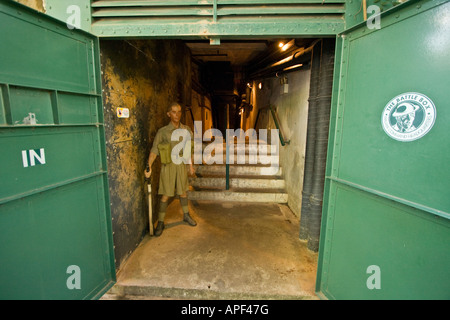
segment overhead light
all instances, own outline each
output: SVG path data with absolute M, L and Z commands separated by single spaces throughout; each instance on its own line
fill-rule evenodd
M 278 48 L 282 48 L 285 44 L 282 42 L 280 42 L 278 46 L 280 47 Z
M 290 41 L 282 46 L 280 47 L 282 51 L 286 51 L 287 50 L 293 46 L 295 42 L 296 41 L 292 40 Z
M 251 83 L 247 83 L 247 87 L 251 89 L 252 87 Z
M 260 82 L 258 86 L 259 89 L 261 90 L 263 86 L 262 82 Z

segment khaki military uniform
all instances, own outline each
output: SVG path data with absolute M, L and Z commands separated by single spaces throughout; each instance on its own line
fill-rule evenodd
M 188 191 L 189 187 L 188 174 L 188 169 L 186 163 L 177 164 L 173 163 L 163 164 L 162 165 L 160 177 L 158 194 L 171 197 L 184 194 Z M 160 152 L 158 146 L 162 144 L 170 144 L 171 149 L 181 142 L 177 141 L 171 141 L 172 133 L 176 129 L 171 122 L 166 126 L 160 128 L 157 133 L 151 149 L 151 152 L 159 156 Z M 192 130 L 187 126 L 180 123 L 180 127 L 179 128 L 188 130 L 192 139 L 193 135 Z

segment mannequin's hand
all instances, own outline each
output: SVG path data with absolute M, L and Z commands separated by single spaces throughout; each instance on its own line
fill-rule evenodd
M 193 165 L 190 165 L 190 169 L 189 172 L 191 176 L 195 176 L 195 170 Z
M 148 179 L 150 178 L 152 170 L 150 169 L 152 168 L 147 168 L 144 172 L 145 178 Z

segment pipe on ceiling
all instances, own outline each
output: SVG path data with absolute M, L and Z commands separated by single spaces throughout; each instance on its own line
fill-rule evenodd
M 270 75 L 274 75 L 285 70 L 286 69 L 295 65 L 301 64 L 310 59 L 303 59 L 306 55 L 310 55 L 315 45 L 323 39 L 316 39 L 307 49 L 302 49 L 297 51 L 291 55 L 272 64 L 258 71 L 251 74 L 249 79 L 255 79 L 269 76 Z

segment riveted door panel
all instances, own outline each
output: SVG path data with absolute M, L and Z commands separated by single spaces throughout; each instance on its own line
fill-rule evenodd
M 115 275 L 105 149 L 99 64 L 98 39 L 87 33 L 75 30 L 69 30 L 65 24 L 13 1 L 1 1 L 0 6 L 0 28 L 8 31 L 0 33 L 0 154 L 0 288 L 0 299 L 90 299 L 99 297 L 114 284 Z
M 338 299 L 402 299 L 406 298 L 419 299 L 427 298 L 448 299 L 450 295 L 450 286 L 447 280 L 450 275 L 450 199 L 448 195 L 450 176 L 450 137 L 448 129 L 450 114 L 448 91 L 450 60 L 447 55 L 450 50 L 450 3 L 446 1 L 410 1 L 381 14 L 380 29 L 371 29 L 364 23 L 349 30 L 338 36 L 338 57 L 336 67 L 331 130 L 322 222 L 317 291 L 321 296 Z

